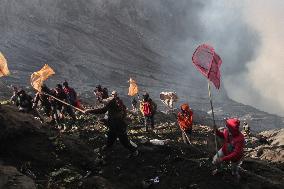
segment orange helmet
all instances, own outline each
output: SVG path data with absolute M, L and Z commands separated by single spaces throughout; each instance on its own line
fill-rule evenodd
M 189 105 L 186 103 L 185 103 L 181 105 L 181 110 L 185 111 L 189 111 Z

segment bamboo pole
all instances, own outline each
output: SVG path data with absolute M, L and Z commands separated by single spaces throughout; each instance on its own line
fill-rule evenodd
M 68 106 L 70 106 L 75 109 L 83 113 L 85 113 L 85 111 L 74 106 L 70 104 L 55 97 L 49 94 L 42 92 L 41 93 L 55 99 L 56 100 Z
M 191 145 L 191 142 L 188 136 L 185 131 L 181 129 L 183 134 L 184 134 L 186 138 L 190 145 Z
M 213 105 L 211 91 L 210 82 L 208 79 L 208 92 L 211 108 L 212 113 L 213 125 L 214 131 L 217 129 L 215 120 L 214 111 Z M 216 133 L 214 134 L 215 146 L 216 151 L 218 154 L 218 152 L 217 140 Z

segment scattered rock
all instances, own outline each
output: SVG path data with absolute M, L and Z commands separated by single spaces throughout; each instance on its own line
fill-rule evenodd
M 102 177 L 98 176 L 95 176 L 84 180 L 81 187 L 79 188 L 82 189 L 116 189 L 119 187 L 114 187 L 108 180 Z
M 14 167 L 10 166 L 6 166 L 0 165 L 0 188 L 3 189 L 36 189 L 36 186 L 33 180 L 30 178 L 22 174 Z

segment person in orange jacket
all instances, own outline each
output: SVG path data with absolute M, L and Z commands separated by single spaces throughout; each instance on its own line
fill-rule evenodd
M 178 114 L 177 119 L 179 126 L 182 132 L 182 136 L 184 143 L 189 144 L 191 143 L 192 125 L 193 121 L 192 122 L 193 117 L 193 113 L 191 109 L 190 109 L 188 104 L 186 103 L 181 105 L 181 110 Z

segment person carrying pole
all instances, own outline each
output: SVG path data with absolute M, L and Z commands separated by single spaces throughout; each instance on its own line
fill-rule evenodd
M 214 131 L 217 136 L 223 139 L 223 144 L 222 148 L 218 151 L 214 157 L 212 162 L 213 164 L 218 166 L 222 163 L 230 163 L 232 168 L 232 175 L 235 176 L 238 181 L 240 178 L 239 172 L 239 168 L 242 162 L 242 159 L 244 155 L 244 145 L 245 143 L 243 134 L 239 131 L 240 121 L 235 118 L 231 118 L 226 120 L 226 127 L 222 132 L 215 128 Z M 219 170 L 218 168 L 212 172 L 213 175 L 217 174 Z
M 50 94 L 51 92 L 51 91 L 44 83 L 41 87 L 41 91 L 40 92 L 38 91 L 35 96 L 33 101 L 33 105 L 32 108 L 35 109 L 38 107 L 38 103 L 40 102 L 42 108 L 43 108 L 45 115 L 51 118 L 51 122 L 49 122 L 53 124 L 56 123 L 58 120 L 58 116 L 56 111 L 54 111 L 55 107 L 52 106 L 49 96 L 45 94 Z
M 178 124 L 182 132 L 182 138 L 185 144 L 191 144 L 192 127 L 192 123 L 193 113 L 191 109 L 190 109 L 188 104 L 186 103 L 181 105 L 181 110 L 178 114 L 177 117 Z

